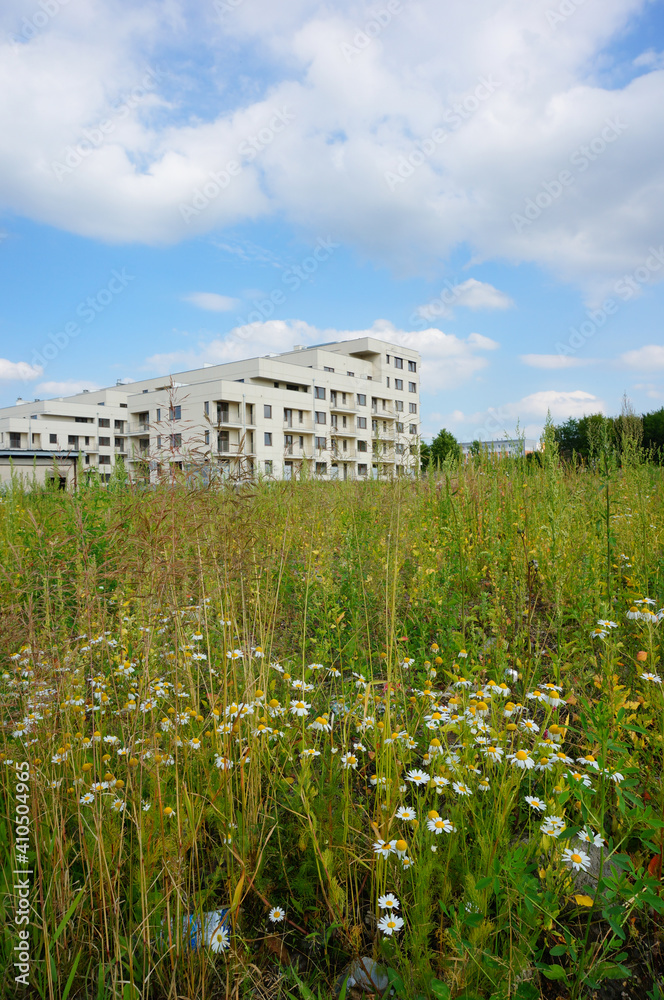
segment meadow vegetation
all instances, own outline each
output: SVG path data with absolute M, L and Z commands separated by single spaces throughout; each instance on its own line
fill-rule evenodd
M 0 945 L 4 995 L 23 996 L 16 984 L 13 871 L 28 862 L 34 873 L 30 901 L 31 997 L 142 1000 L 236 997 L 331 997 L 354 959 L 367 955 L 384 968 L 397 997 L 537 998 L 593 996 L 662 997 L 664 791 L 662 787 L 664 720 L 662 680 L 664 499 L 661 468 L 627 452 L 594 468 L 561 463 L 552 436 L 540 459 L 448 461 L 420 481 L 251 483 L 204 489 L 177 482 L 151 489 L 121 482 L 65 492 L 9 488 L 0 501 L 0 837 L 3 851 Z M 18 857 L 13 836 L 18 764 L 29 763 L 30 846 Z

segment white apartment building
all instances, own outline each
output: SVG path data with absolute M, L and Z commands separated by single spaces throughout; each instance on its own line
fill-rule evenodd
M 308 475 L 326 479 L 379 478 L 414 474 L 419 466 L 420 419 L 419 408 L 419 353 L 369 337 L 294 349 L 288 352 L 217 365 L 51 400 L 22 401 L 0 410 L 0 483 L 18 476 L 39 482 L 56 478 L 63 487 L 89 474 L 107 481 L 119 459 L 133 478 L 154 481 L 177 470 L 211 479 L 230 476 L 261 476 L 290 479 L 299 477 L 305 466 Z

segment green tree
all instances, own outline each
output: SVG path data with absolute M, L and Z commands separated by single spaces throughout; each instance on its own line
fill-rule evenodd
M 430 463 L 434 468 L 438 468 L 443 464 L 446 459 L 450 458 L 457 461 L 461 455 L 461 449 L 456 439 L 452 433 L 442 428 L 434 439 L 430 447 Z
M 657 410 L 649 412 L 643 415 L 643 444 L 644 448 L 652 451 L 654 455 L 661 463 L 664 457 L 664 407 Z

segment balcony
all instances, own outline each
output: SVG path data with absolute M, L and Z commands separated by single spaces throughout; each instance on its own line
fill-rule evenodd
M 150 428 L 150 421 L 140 421 L 136 422 L 130 422 L 128 432 L 130 435 L 149 434 Z
M 358 412 L 358 408 L 355 402 L 346 402 L 348 403 L 334 402 L 330 401 L 330 406 L 329 408 L 331 412 L 335 412 L 343 414 L 354 414 Z

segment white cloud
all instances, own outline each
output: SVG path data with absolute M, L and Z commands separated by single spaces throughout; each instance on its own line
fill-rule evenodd
M 215 293 L 205 292 L 195 292 L 188 295 L 184 296 L 184 300 L 204 310 L 223 312 L 232 310 L 238 307 L 241 303 L 239 299 Z
M 388 342 L 417 350 L 422 356 L 422 387 L 425 391 L 456 387 L 471 378 L 488 365 L 484 352 L 496 350 L 499 346 L 496 341 L 477 333 L 461 338 L 434 328 L 418 331 L 399 330 L 387 320 L 376 320 L 370 329 L 357 330 L 320 329 L 300 320 L 268 320 L 233 329 L 227 336 L 207 342 L 200 342 L 194 350 L 152 355 L 146 362 L 147 367 L 160 373 L 181 371 L 208 363 L 216 364 L 290 350 L 296 343 L 305 345 L 371 336 Z
M 660 345 L 646 345 L 641 348 L 631 351 L 623 353 L 620 359 L 622 363 L 629 368 L 644 371 L 650 371 L 654 369 L 664 369 L 664 346 Z
M 19 380 L 30 381 L 40 376 L 43 370 L 39 365 L 35 366 L 23 361 L 17 362 L 13 362 L 6 359 L 0 358 L 0 381 L 10 381 Z
M 348 59 L 344 51 L 366 19 L 353 0 L 283 0 L 275 17 L 272 0 L 240 4 L 221 22 L 212 4 L 201 10 L 181 0 L 118 7 L 114 0 L 79 0 L 65 5 L 27 40 L 0 42 L 0 205 L 42 222 L 106 241 L 171 242 L 274 214 L 308 234 L 328 236 L 355 246 L 365 255 L 406 271 L 441 260 L 457 246 L 472 247 L 476 261 L 497 258 L 536 263 L 584 286 L 637 268 L 664 228 L 664 107 L 659 56 L 643 53 L 636 78 L 626 81 L 610 62 L 612 46 L 644 6 L 644 0 L 611 0 L 581 6 L 553 31 L 546 17 L 552 0 L 482 0 L 450 8 L 432 0 L 406 6 L 365 49 Z M 27 9 L 20 0 L 6 0 L 0 13 L 0 28 L 20 36 Z M 118 111 L 149 69 L 146 52 L 161 74 L 126 114 Z M 512 220 L 538 198 L 543 206 L 520 230 Z M 245 73 L 254 58 L 268 67 L 264 76 Z M 572 182 L 557 194 L 557 178 L 564 169 L 572 174 Z M 601 140 L 608 121 L 618 123 L 614 141 Z M 102 135 L 98 125 L 107 120 L 112 130 Z M 592 159 L 577 151 L 593 144 Z M 390 190 L 388 172 L 400 178 Z
M 521 362 L 527 366 L 540 369 L 551 370 L 567 369 L 572 368 L 586 366 L 593 363 L 591 359 L 581 359 L 565 355 L 553 354 L 526 354 L 520 356 Z
M 464 306 L 473 310 L 482 309 L 506 309 L 513 305 L 511 298 L 505 293 L 488 283 L 471 278 L 451 289 L 455 299 L 455 305 Z
M 553 419 L 565 419 L 569 417 L 580 417 L 587 414 L 606 410 L 605 404 L 602 400 L 591 393 L 581 390 L 568 391 L 564 390 L 544 390 L 526 396 L 517 402 L 507 404 L 501 409 L 505 414 L 519 420 L 535 417 L 545 418 L 549 411 Z
M 38 395 L 53 396 L 66 396 L 80 393 L 84 390 L 92 391 L 100 388 L 99 384 L 86 380 L 81 380 L 72 379 L 60 381 L 46 381 L 38 384 L 34 390 Z

